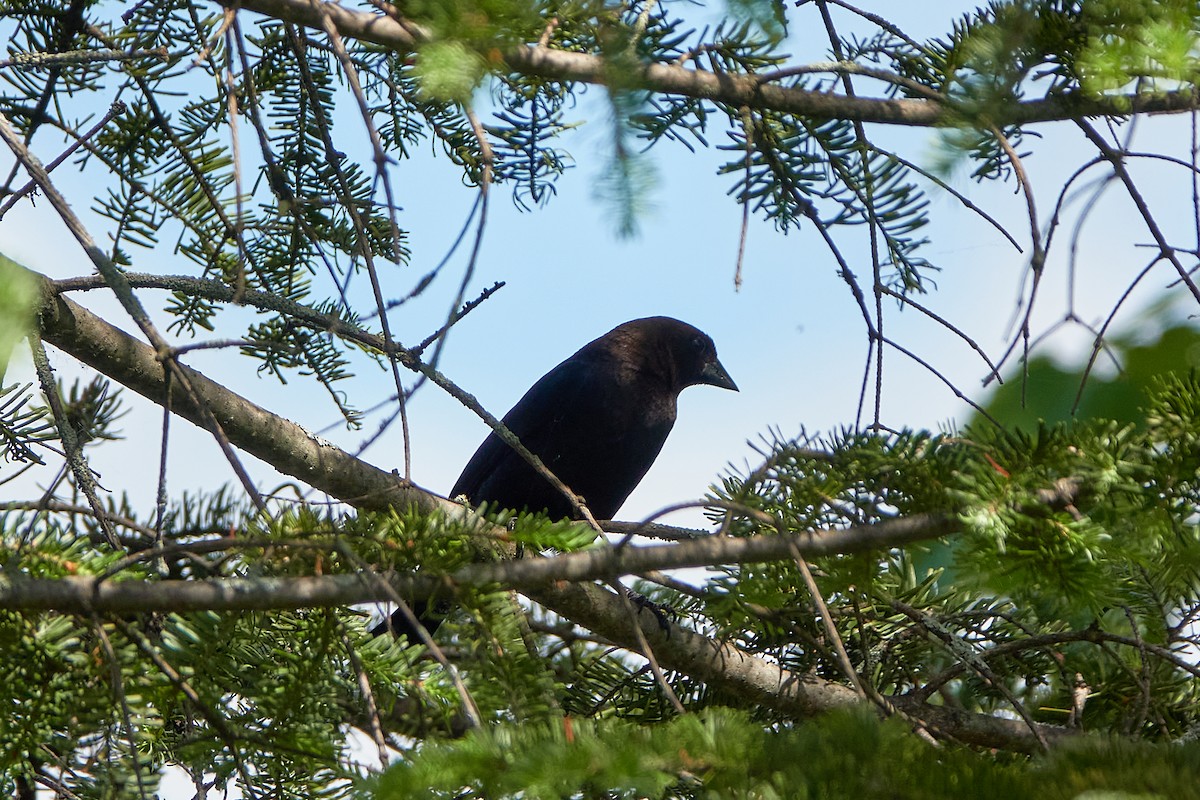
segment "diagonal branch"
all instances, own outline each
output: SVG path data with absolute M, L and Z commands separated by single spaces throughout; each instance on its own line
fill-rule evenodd
M 178 368 L 192 384 L 192 393 L 171 396 L 172 410 L 197 425 L 203 425 L 204 413 L 211 413 L 225 428 L 230 442 L 244 451 L 263 457 L 279 471 L 299 478 L 356 507 L 381 508 L 393 505 L 430 511 L 439 506 L 436 496 L 403 483 L 398 477 L 355 458 L 298 425 L 269 412 L 181 363 Z M 166 402 L 166 386 L 162 366 L 148 346 L 71 301 L 56 295 L 47 281 L 39 315 L 43 339 L 161 406 Z

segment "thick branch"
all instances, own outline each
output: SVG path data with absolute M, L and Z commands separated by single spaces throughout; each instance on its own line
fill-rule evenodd
M 795 717 L 803 717 L 861 703 L 857 694 L 849 687 L 809 675 L 794 673 L 724 642 L 711 639 L 671 623 L 662 623 L 651 613 L 631 618 L 619 597 L 593 584 L 528 591 L 527 596 L 586 626 L 590 630 L 613 641 L 627 643 L 636 640 L 631 627 L 637 623 L 659 662 L 666 668 L 685 673 L 751 703 Z M 1024 722 L 913 702 L 905 697 L 889 697 L 894 704 L 942 736 L 948 736 L 968 744 L 1024 752 L 1039 752 L 1040 744 Z M 1072 734 L 1066 728 L 1038 724 L 1038 733 L 1051 744 Z
M 715 101 L 737 108 L 769 109 L 824 120 L 836 119 L 924 127 L 953 124 L 958 120 L 942 102 L 924 99 L 888 99 L 855 97 L 784 87 L 762 81 L 758 76 L 725 74 L 664 64 L 648 64 L 635 75 L 621 74 L 622 86 Z M 1200 108 L 1196 94 L 1190 90 L 1098 97 L 1072 93 L 1014 103 L 1000 113 L 990 108 L 988 123 L 996 126 L 1139 113 L 1179 113 Z M 421 30 L 379 13 L 349 10 L 337 4 L 295 0 L 218 0 L 224 6 L 249 10 L 312 28 L 323 29 L 322 15 L 327 15 L 340 34 L 400 51 L 412 51 L 421 41 Z M 511 71 L 558 80 L 607 85 L 610 79 L 610 66 L 599 56 L 528 45 L 499 55 L 503 65 Z
M 427 512 L 437 507 L 462 508 L 403 482 L 395 475 L 372 466 L 306 431 L 300 426 L 270 412 L 187 367 L 179 365 L 192 382 L 197 402 L 204 404 L 218 420 L 233 445 L 264 460 L 282 472 L 295 477 L 357 507 L 374 508 L 415 506 Z M 42 337 L 48 342 L 161 406 L 166 404 L 167 393 L 163 366 L 149 347 L 70 300 L 57 295 L 48 280 L 44 286 L 40 320 Z M 195 403 L 178 391 L 171 398 L 171 410 L 198 425 L 202 424 L 200 412 Z
M 793 673 L 724 642 L 717 641 L 648 614 L 630 617 L 620 597 L 598 586 L 589 584 L 531 590 L 528 596 L 613 641 L 628 643 L 636 640 L 636 624 L 664 667 L 686 673 L 720 690 L 784 714 L 803 717 L 859 703 L 858 695 L 846 686 L 819 678 Z M 264 609 L 309 606 L 338 606 L 362 600 L 387 601 L 393 589 L 422 595 L 433 589 L 434 579 L 357 574 L 318 577 L 239 579 L 215 581 L 99 582 L 87 577 L 52 580 L 0 581 L 0 607 L 13 607 L 10 601 L 19 595 L 22 607 L 63 608 L 81 613 L 131 612 L 170 605 L 177 610 L 220 609 Z M 933 706 L 898 696 L 891 701 L 939 733 L 971 744 L 1033 753 L 1039 745 L 1023 722 Z M 1051 742 L 1071 734 L 1067 729 L 1039 724 L 1038 733 Z

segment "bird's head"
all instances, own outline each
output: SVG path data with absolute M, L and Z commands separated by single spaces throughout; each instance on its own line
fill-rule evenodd
M 606 342 L 641 370 L 650 370 L 667 379 L 675 393 L 689 386 L 703 384 L 738 391 L 737 386 L 717 357 L 715 345 L 709 336 L 693 326 L 670 317 L 649 317 L 624 323 L 596 342 Z

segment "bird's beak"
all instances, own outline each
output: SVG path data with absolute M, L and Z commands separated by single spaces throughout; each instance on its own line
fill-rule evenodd
M 714 359 L 704 365 L 701 371 L 701 383 L 718 387 L 734 391 L 739 391 L 737 386 L 724 367 L 718 360 Z

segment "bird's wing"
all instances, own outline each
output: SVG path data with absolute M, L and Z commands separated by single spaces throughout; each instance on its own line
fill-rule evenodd
M 580 437 L 586 434 L 594 419 L 597 404 L 602 403 L 607 381 L 599 366 L 589 360 L 572 358 L 558 365 L 533 385 L 503 419 L 504 423 L 528 449 L 538 454 L 553 471 L 556 459 L 576 448 Z M 476 504 L 485 500 L 501 503 L 508 507 L 536 506 L 538 497 L 527 496 L 531 491 L 541 495 L 541 487 L 525 488 L 532 471 L 521 456 L 493 432 L 484 441 L 467 464 L 451 492 L 452 497 L 464 495 Z

